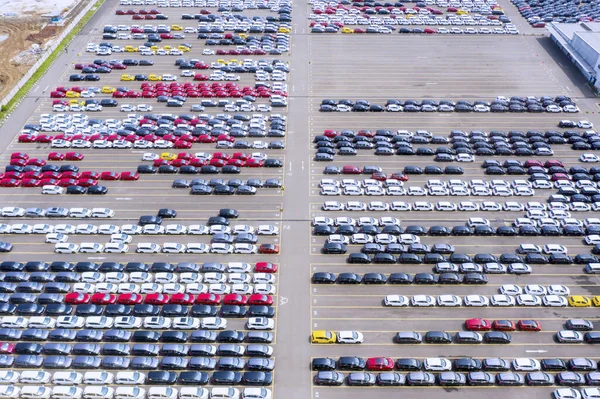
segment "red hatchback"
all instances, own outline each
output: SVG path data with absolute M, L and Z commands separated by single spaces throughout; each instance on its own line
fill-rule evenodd
M 143 300 L 143 299 L 142 295 L 134 293 L 129 293 L 127 294 L 120 294 L 117 299 L 117 302 L 121 304 L 132 305 L 141 304 Z
M 17 152 L 15 152 L 11 154 L 11 159 L 13 159 L 15 158 L 28 160 L 29 159 L 29 155 L 25 153 Z
M 21 182 L 21 181 L 16 179 L 10 178 L 4 178 L 0 180 L 0 186 L 3 187 L 16 187 L 20 186 Z
M 239 294 L 228 294 L 224 296 L 223 300 L 223 304 L 226 305 L 244 305 L 249 302 L 247 296 Z
M 465 328 L 470 331 L 487 331 L 491 329 L 491 324 L 489 320 L 480 318 L 472 318 L 474 319 L 469 319 L 465 321 Z
M 255 266 L 255 272 L 260 273 L 276 273 L 278 269 L 278 265 L 273 263 L 267 262 L 257 262 Z
M 8 354 L 13 353 L 15 348 L 15 344 L 14 343 L 4 342 L 0 342 L 0 353 L 3 354 Z
M 159 305 L 163 305 L 168 303 L 169 301 L 169 296 L 165 294 L 159 293 L 150 293 L 145 296 L 144 303 L 148 304 Z
M 34 178 L 24 178 L 21 182 L 21 186 L 24 187 L 38 187 L 41 185 L 42 181 L 38 179 Z
M 367 370 L 393 370 L 395 364 L 393 359 L 384 357 L 376 357 L 372 358 L 368 358 L 366 364 Z
M 121 175 L 121 180 L 128 181 L 134 181 L 139 179 L 139 174 L 136 172 L 122 172 Z
M 186 293 L 178 293 L 171 295 L 169 302 L 171 304 L 191 305 L 194 304 L 195 299 L 194 295 Z
M 495 320 L 492 324 L 492 329 L 498 331 L 515 331 L 516 329 L 515 323 L 509 320 Z
M 268 295 L 260 294 L 251 294 L 248 300 L 248 304 L 253 305 L 263 305 L 270 306 L 273 304 L 273 300 L 272 296 Z
M 203 294 L 199 294 L 196 298 L 196 303 L 201 304 L 216 305 L 220 304 L 221 300 L 221 299 L 220 295 L 216 294 L 205 293 Z
M 535 320 L 519 320 L 517 324 L 517 328 L 522 331 L 541 331 L 542 327 L 541 323 Z
M 79 161 L 84 159 L 84 155 L 80 153 L 76 152 L 68 152 L 65 154 L 65 158 L 66 160 Z
M 90 302 L 91 298 L 89 294 L 74 292 L 70 293 L 68 293 L 65 297 L 65 303 L 70 304 L 78 305 L 81 304 L 86 304 Z
M 106 305 L 111 304 L 115 304 L 117 300 L 117 299 L 116 295 L 112 295 L 107 293 L 97 293 L 92 295 L 91 301 L 93 304 Z

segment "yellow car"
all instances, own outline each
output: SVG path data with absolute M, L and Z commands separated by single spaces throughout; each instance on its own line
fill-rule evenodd
M 191 49 L 188 47 L 183 45 L 179 45 L 177 49 L 183 52 L 189 52 Z
M 335 333 L 331 331 L 319 330 L 317 331 L 313 331 L 311 337 L 311 343 L 324 344 L 336 343 L 337 337 Z
M 173 49 L 173 47 L 169 45 L 164 45 L 162 49 L 165 49 L 163 50 L 169 51 Z
M 242 38 L 246 39 L 248 36 L 246 33 L 240 33 L 237 35 L 241 38 Z
M 217 59 L 216 62 L 220 64 L 225 65 L 227 64 L 227 61 L 223 59 Z
M 354 29 L 346 27 L 342 28 L 342 33 L 346 34 L 350 34 L 354 33 Z
M 104 86 L 101 88 L 101 92 L 107 94 L 111 94 L 116 91 L 116 88 L 108 86 Z
M 570 306 L 575 307 L 590 307 L 591 305 L 591 300 L 587 297 L 579 295 L 574 295 L 576 296 L 569 296 L 568 298 L 568 302 Z
M 592 298 L 592 304 L 595 306 L 600 307 L 600 296 L 596 296 Z
M 123 74 L 121 77 L 121 81 L 134 81 L 135 77 L 133 75 L 127 74 Z
M 290 29 L 289 28 L 281 27 L 279 29 L 279 33 L 290 33 Z
M 161 159 L 171 161 L 177 159 L 177 155 L 173 153 L 167 152 L 162 152 L 160 156 Z
M 66 97 L 69 98 L 78 98 L 80 97 L 80 93 L 75 91 L 67 91 L 65 94 Z
M 183 27 L 179 25 L 174 24 L 172 25 L 171 26 L 171 30 L 176 31 L 182 31 L 184 28 Z
M 71 99 L 70 101 L 69 99 L 69 105 L 78 105 L 85 106 L 85 101 L 75 99 Z
M 162 76 L 161 75 L 151 74 L 148 76 L 148 80 L 151 81 L 160 81 L 162 80 Z
M 125 46 L 125 52 L 137 52 L 140 50 L 136 47 L 135 47 L 128 45 L 129 46 Z
M 154 45 L 149 48 L 153 51 L 158 51 L 159 47 L 155 45 Z
M 459 10 L 455 13 L 458 15 L 468 15 L 468 11 L 463 10 Z

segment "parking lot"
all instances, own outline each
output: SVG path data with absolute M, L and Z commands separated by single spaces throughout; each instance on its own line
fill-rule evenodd
M 571 194 L 590 201 L 587 207 L 537 209 L 560 191 L 544 162 L 559 159 L 566 175 L 581 167 L 596 181 L 595 163 L 581 163 L 580 156 L 596 150 L 573 150 L 571 144 L 551 144 L 553 155 L 474 155 L 474 162 L 435 162 L 434 156 L 376 155 L 371 148 L 352 156 L 334 155 L 332 162 L 315 162 L 316 136 L 347 130 L 425 131 L 449 139 L 443 144 L 415 140 L 412 145 L 435 151 L 456 144 L 452 131 L 463 131 L 468 145 L 475 136 L 489 138 L 489 132 L 566 131 L 557 124 L 564 119 L 598 124 L 596 101 L 569 66 L 538 37 L 523 35 L 321 35 L 309 33 L 311 4 L 295 4 L 291 13 L 252 7 L 230 13 L 263 18 L 291 15 L 293 22 L 280 21 L 275 33 L 250 32 L 246 35 L 277 37 L 278 43 L 261 39 L 264 53 L 230 44 L 207 45 L 193 30 L 205 21 L 181 18 L 181 14 L 227 15 L 229 3 L 198 2 L 192 7 L 105 4 L 38 85 L 33 88 L 2 129 L 0 165 L 17 167 L 9 178 L 29 180 L 21 187 L 1 187 L 2 208 L 51 210 L 52 215 L 1 217 L 2 240 L 13 245 L 12 252 L 2 253 L 2 341 L 31 345 L 8 349 L 0 360 L 18 371 L 48 370 L 39 382 L 4 375 L 2 385 L 55 387 L 44 380 L 65 368 L 83 374 L 83 398 L 121 399 L 130 386 L 144 387 L 135 399 L 271 398 L 280 397 L 325 399 L 377 397 L 399 393 L 418 398 L 434 393 L 452 397 L 550 397 L 569 375 L 544 369 L 557 383 L 538 387 L 519 383 L 531 370 L 509 366 L 514 359 L 559 359 L 567 363 L 580 357 L 597 362 L 592 343 L 560 342 L 557 334 L 569 319 L 585 319 L 597 326 L 598 278 L 584 271 L 586 259 L 596 255 L 593 236 L 598 201 L 573 183 Z M 388 99 L 491 101 L 498 97 L 567 96 L 579 107 L 580 113 L 323 113 L 318 110 L 322 100 L 365 100 L 384 105 Z M 322 181 L 363 185 L 372 175 L 324 174 L 325 167 L 380 167 L 387 176 L 375 184 L 387 189 L 388 175 L 405 173 L 407 167 L 462 167 L 462 174 L 409 174 L 400 186 L 418 195 L 405 195 L 400 189 L 375 195 L 321 196 Z M 88 50 L 89 43 L 141 47 L 145 39 L 103 39 L 104 25 L 181 25 L 182 39 L 162 39 L 153 55 L 124 51 L 102 56 Z M 370 370 L 366 387 L 349 386 L 356 381 L 340 356 L 442 363 L 445 367 L 420 369 L 434 374 L 434 386 L 410 387 L 417 376 L 396 363 L 397 386 L 380 385 L 387 369 Z M 486 175 L 483 161 L 515 161 L 539 160 L 550 185 L 531 187 L 528 193 L 515 189 L 527 174 Z M 503 325 L 535 319 L 542 331 L 508 331 L 510 343 L 489 342 L 487 330 L 478 331 L 485 343 L 465 342 L 467 320 L 480 318 Z M 500 376 L 502 370 L 489 368 L 492 384 L 476 387 L 465 368 L 452 375 L 445 372 L 457 359 L 468 358 L 494 363 L 496 357 L 507 360 L 511 374 Z M 98 73 L 99 81 L 69 81 L 77 64 L 89 65 L 99 60 L 147 59 L 154 64 Z M 341 386 L 319 386 L 311 363 L 318 358 L 333 358 L 345 380 Z M 273 72 L 233 72 L 229 80 L 208 77 L 223 66 L 271 66 L 287 71 L 284 80 L 268 80 Z M 95 185 L 107 188 L 105 195 L 42 194 L 41 179 L 66 188 L 81 182 L 83 194 Z M 89 371 L 108 371 L 118 380 L 107 385 L 124 390 L 92 396 Z M 450 342 L 396 344 L 395 334 L 438 332 L 448 333 Z M 55 110 L 53 101 L 65 101 L 65 108 L 79 101 L 117 99 L 117 107 L 104 106 L 101 111 Z M 514 222 L 529 216 L 558 231 L 558 235 L 527 234 Z M 362 336 L 361 344 L 310 343 L 314 332 L 360 332 L 338 335 L 339 340 Z M 343 254 L 321 253 L 326 242 L 338 228 L 349 241 Z M 522 34 L 534 31 L 513 6 L 502 0 L 500 5 Z M 117 10 L 159 9 L 168 19 L 133 19 L 133 15 L 116 15 Z M 507 187 L 507 195 L 475 195 L 477 180 Z M 432 180 L 469 189 L 454 195 L 430 195 Z M 361 202 L 375 210 L 323 210 L 324 202 Z M 149 226 L 139 217 L 156 215 L 163 208 L 177 210 L 177 216 Z M 229 219 L 231 231 L 213 224 L 221 209 L 236 209 L 240 216 Z M 77 208 L 114 210 L 112 218 L 77 217 Z M 50 98 L 57 86 L 100 93 Z M 45 233 L 20 234 L 28 229 L 68 235 L 66 243 L 46 242 Z M 125 231 L 123 253 L 107 253 L 108 242 Z M 203 64 L 186 77 L 175 63 L 180 58 Z M 336 224 L 328 234 L 315 235 L 315 218 Z M 441 202 L 467 210 L 416 211 L 413 206 L 435 207 Z M 512 296 L 524 306 L 510 306 L 511 284 L 536 298 Z M 104 330 L 98 346 L 80 347 L 94 330 Z M 544 254 L 516 254 L 521 244 L 537 245 Z M 161 46 L 188 47 L 178 55 L 158 55 Z M 589 385 L 599 383 L 593 369 L 577 370 Z M 77 244 L 77 253 L 55 253 L 56 244 Z M 187 383 L 206 388 L 187 397 L 182 390 Z M 183 105 L 158 101 L 160 95 L 184 98 Z M 21 132 L 21 126 L 43 124 L 43 132 Z M 50 317 L 46 338 L 36 314 Z M 564 236 L 566 224 L 581 221 L 574 234 Z M 329 274 L 332 284 L 313 282 L 314 275 Z M 149 80 L 150 75 L 174 74 L 177 80 Z M 142 370 L 144 381 L 117 373 Z M 122 80 L 122 75 L 146 75 L 147 80 Z M 151 388 L 175 387 L 178 392 L 149 392 Z M 346 262 L 351 253 L 371 264 Z M 78 161 L 60 158 L 71 152 L 82 154 Z M 407 306 L 384 306 L 387 301 L 407 301 Z M 457 385 L 439 386 L 443 374 Z M 490 226 L 464 225 L 485 218 Z M 517 386 L 501 386 L 507 378 L 516 378 Z M 136 253 L 136 249 L 155 248 L 159 253 Z M 484 308 L 473 305 L 476 300 L 493 302 Z M 141 349 L 139 342 L 162 344 Z M 219 328 L 238 331 L 214 335 Z M 57 348 L 51 345 L 64 341 L 71 346 Z M 218 386 L 240 389 L 221 393 Z M 353 232 L 345 223 L 359 223 Z M 590 129 L 572 128 L 579 135 Z M 159 314 L 167 319 L 144 319 Z M 25 399 L 39 399 L 26 391 Z M 270 391 L 252 391 L 254 385 Z

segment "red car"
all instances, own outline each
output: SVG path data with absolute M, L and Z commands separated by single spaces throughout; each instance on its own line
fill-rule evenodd
M 37 138 L 35 135 L 29 134 L 22 134 L 18 136 L 18 142 L 22 143 L 31 142 L 35 142 Z
M 347 165 L 342 167 L 342 174 L 361 174 L 362 172 L 361 168 L 355 166 Z
M 139 179 L 139 174 L 136 172 L 122 172 L 121 175 L 121 180 L 128 181 L 134 181 Z
M 509 320 L 495 320 L 492 324 L 492 329 L 498 331 L 515 331 L 516 329 L 515 323 Z
M 219 159 L 228 160 L 232 157 L 230 155 L 222 152 L 217 152 L 213 153 L 212 159 Z
M 260 273 L 276 273 L 278 269 L 278 265 L 270 262 L 257 262 L 255 266 L 255 272 Z
M 21 182 L 22 181 L 12 178 L 4 178 L 0 180 L 0 187 L 16 187 L 20 186 Z
M 250 154 L 239 152 L 237 152 L 232 155 L 233 160 L 234 159 L 240 159 L 244 161 L 248 160 L 251 156 Z
M 62 177 L 62 173 L 58 172 L 48 171 L 44 172 L 43 171 L 41 178 L 46 179 L 59 179 Z
M 245 305 L 249 302 L 247 296 L 239 294 L 228 294 L 224 296 L 223 300 L 223 304 L 226 305 Z
M 258 249 L 258 253 L 267 254 L 278 254 L 279 252 L 279 245 L 273 244 L 261 244 Z
M 41 179 L 42 175 L 42 173 L 37 171 L 28 171 L 23 173 L 23 179 L 26 178 L 30 178 Z
M 534 166 L 543 167 L 543 165 L 541 161 L 537 160 L 528 160 L 524 163 L 524 167 L 528 168 Z
M 556 173 L 551 176 L 551 180 L 553 181 L 564 180 L 571 180 L 571 178 L 569 175 L 562 173 Z
M 405 173 L 395 172 L 397 173 L 392 173 L 390 177 L 388 178 L 393 179 L 395 179 L 401 181 L 408 181 L 408 175 L 403 174 Z
M 227 165 L 231 165 L 239 167 L 243 167 L 245 164 L 245 162 L 243 160 L 239 159 L 231 159 L 227 161 Z
M 98 172 L 88 171 L 84 171 L 82 172 L 81 173 L 81 178 L 87 178 L 96 180 L 99 179 L 100 175 Z
M 57 185 L 61 187 L 67 187 L 75 185 L 78 185 L 78 180 L 69 178 L 61 178 L 58 183 Z
M 248 167 L 252 167 L 254 168 L 258 167 L 262 167 L 264 163 L 262 161 L 255 159 L 249 159 L 245 162 L 245 166 Z
M 548 168 L 554 166 L 564 167 L 564 163 L 558 160 L 548 160 L 544 163 L 544 167 Z
M 6 172 L 4 175 L 5 178 L 11 178 L 19 180 L 23 178 L 24 177 L 24 173 L 23 172 L 9 171 L 10 172 Z
M 21 186 L 24 187 L 38 187 L 42 184 L 42 180 L 34 178 L 24 178 L 21 182 Z
M 176 142 L 175 140 L 173 147 L 177 149 L 187 149 L 192 148 L 192 143 L 184 140 L 177 140 Z
M 488 331 L 490 330 L 492 325 L 491 324 L 489 320 L 480 318 L 472 318 L 474 319 L 469 319 L 465 321 L 465 328 L 470 331 Z
M 69 152 L 65 154 L 65 158 L 66 160 L 79 161 L 84 159 L 84 155 L 80 153 L 76 152 Z
M 26 159 L 18 158 L 11 158 L 9 164 L 12 166 L 24 166 L 27 164 L 27 160 Z
M 206 294 L 201 294 L 197 295 L 196 299 L 196 303 L 199 304 L 216 305 L 220 304 L 221 300 L 221 299 L 220 295 L 216 294 L 204 293 Z
M 79 173 L 77 172 L 71 171 L 67 171 L 63 173 L 62 173 L 60 178 L 78 179 L 81 177 Z
M 209 165 L 213 166 L 220 167 L 224 166 L 226 164 L 226 160 L 221 159 L 217 158 L 214 158 L 210 160 Z
M 48 160 L 59 161 L 61 161 L 65 159 L 65 154 L 60 153 L 56 152 L 52 152 L 48 154 Z
M 65 297 L 65 303 L 70 304 L 78 305 L 81 304 L 87 304 L 91 301 L 91 296 L 89 294 L 74 292 L 70 293 L 68 293 Z
M 194 295 L 187 293 L 178 293 L 171 295 L 169 302 L 171 304 L 191 305 L 194 304 L 195 299 Z
M 15 159 L 15 158 L 28 160 L 29 159 L 29 155 L 25 153 L 17 152 L 15 152 L 11 154 L 11 159 Z
M 522 331 L 541 331 L 542 329 L 541 323 L 535 320 L 519 320 L 517 324 L 517 328 Z
M 163 305 L 168 303 L 170 298 L 168 297 L 170 296 L 160 293 L 149 293 L 151 294 L 147 294 L 144 300 L 144 303 L 148 304 L 159 305 Z
M 216 138 L 206 134 L 201 134 L 203 135 L 198 136 L 198 142 L 203 143 L 214 143 L 216 142 Z
M 100 180 L 119 180 L 120 176 L 120 174 L 115 172 L 105 171 L 106 172 L 102 172 L 100 176 Z
M 46 161 L 38 158 L 34 158 L 27 160 L 27 165 L 40 166 L 40 167 L 46 165 Z
M 248 304 L 253 305 L 262 305 L 271 306 L 273 303 L 273 299 L 271 295 L 259 294 L 251 294 L 248 300 Z
M 120 294 L 117 299 L 117 302 L 121 304 L 131 305 L 140 304 L 142 303 L 143 299 L 142 295 L 134 293 L 129 293 L 127 294 Z
M 105 293 L 97 293 L 92 295 L 91 301 L 93 304 L 106 305 L 111 304 L 115 304 L 117 300 L 117 299 L 116 295 L 113 295 Z
M 0 353 L 3 354 L 9 354 L 13 353 L 15 348 L 15 344 L 14 343 L 4 342 L 0 342 Z
M 367 370 L 393 370 L 395 364 L 393 359 L 384 357 L 374 357 L 367 359 L 366 366 Z
M 378 181 L 385 181 L 387 180 L 387 176 L 385 173 L 381 172 L 376 172 L 372 174 L 371 178 Z

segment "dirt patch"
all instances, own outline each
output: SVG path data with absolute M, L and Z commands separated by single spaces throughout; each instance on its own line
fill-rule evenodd
M 0 35 L 6 35 L 9 37 L 0 43 L 0 98 L 4 97 L 29 69 L 35 61 L 17 64 L 11 60 L 25 50 L 29 49 L 32 45 L 36 44 L 43 48 L 44 44 L 50 39 L 58 35 L 63 27 L 55 26 L 48 26 L 45 21 L 38 17 L 30 17 L 28 18 L 0 18 Z

